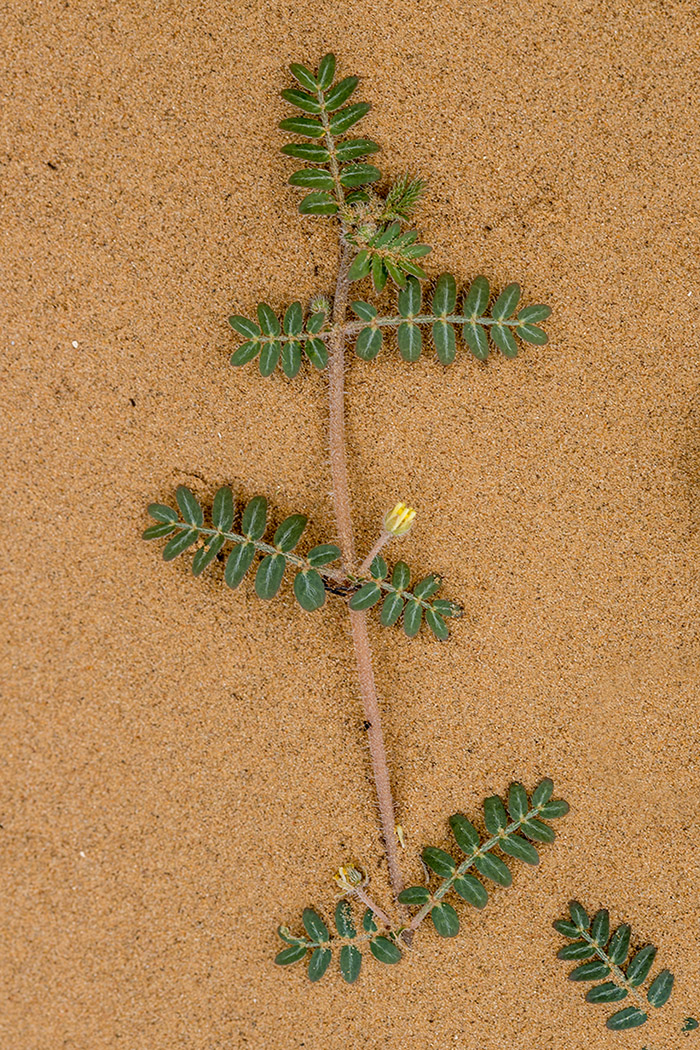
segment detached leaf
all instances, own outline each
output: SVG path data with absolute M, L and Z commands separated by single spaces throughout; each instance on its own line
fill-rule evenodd
M 204 518 L 202 508 L 191 491 L 185 486 L 178 486 L 176 493 L 176 499 L 184 521 L 193 526 L 198 527 L 203 524 Z

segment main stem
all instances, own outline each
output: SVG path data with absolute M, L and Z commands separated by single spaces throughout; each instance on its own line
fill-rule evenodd
M 334 508 L 336 516 L 344 570 L 349 574 L 355 570 L 356 557 L 346 457 L 344 399 L 345 341 L 343 326 L 346 316 L 348 296 L 348 275 L 351 251 L 341 231 L 340 261 L 333 308 L 333 332 L 329 341 L 329 403 L 330 411 L 329 438 Z M 398 896 L 404 885 L 399 863 L 399 847 L 395 827 L 395 814 L 370 648 L 365 612 L 349 610 L 350 619 L 373 774 L 376 788 L 390 881 L 394 895 Z

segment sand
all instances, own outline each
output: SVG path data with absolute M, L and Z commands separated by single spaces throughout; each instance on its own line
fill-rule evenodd
M 3 13 L 3 413 L 4 514 L 0 944 L 0 1042 L 10 1050 L 213 1050 L 217 1048 L 573 1050 L 693 1048 L 699 1033 L 680 1034 L 684 1017 L 700 1014 L 698 911 L 698 586 L 700 455 L 697 81 L 700 73 L 700 18 L 693 2 L 349 3 L 16 3 Z M 146 505 L 187 483 L 205 503 L 227 482 L 239 501 L 266 492 L 276 518 L 304 510 L 314 543 L 335 538 L 326 443 L 326 377 L 306 369 L 294 382 L 227 365 L 236 341 L 225 320 L 265 299 L 277 307 L 334 288 L 337 237 L 331 221 L 299 216 L 277 122 L 290 112 L 279 96 L 290 60 L 312 62 L 331 49 L 374 107 L 361 128 L 384 147 L 378 161 L 389 177 L 410 168 L 430 180 L 418 226 L 433 249 L 428 272 L 522 282 L 527 301 L 551 303 L 550 345 L 481 365 L 463 351 L 447 371 L 429 354 L 410 367 L 387 349 L 373 365 L 349 361 L 347 407 L 350 466 L 359 547 L 373 543 L 382 511 L 401 498 L 418 508 L 416 527 L 396 551 L 419 571 L 438 571 L 467 610 L 447 645 L 370 625 L 398 814 L 407 834 L 406 877 L 420 880 L 419 850 L 448 843 L 446 818 L 458 808 L 478 819 L 483 797 L 549 775 L 572 808 L 537 870 L 514 863 L 514 887 L 495 890 L 483 913 L 461 907 L 464 929 L 453 942 L 426 931 L 400 968 L 367 963 L 358 985 L 346 988 L 334 967 L 318 986 L 272 964 L 280 921 L 298 930 L 303 906 L 333 909 L 332 871 L 352 857 L 363 863 L 381 900 L 387 887 L 348 627 L 340 600 L 311 616 L 296 608 L 289 586 L 270 604 L 224 586 L 220 567 L 199 580 L 140 540 Z M 678 982 L 670 1003 L 642 1029 L 613 1035 L 555 954 L 562 941 L 550 926 L 572 896 L 633 926 L 636 944 L 653 941 Z

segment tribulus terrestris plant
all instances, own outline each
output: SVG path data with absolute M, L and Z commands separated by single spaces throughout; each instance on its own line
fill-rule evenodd
M 191 569 L 196 576 L 226 554 L 224 578 L 231 589 L 240 586 L 259 555 L 253 587 L 262 600 L 276 596 L 286 573 L 293 573 L 293 593 L 304 611 L 318 611 L 331 593 L 347 605 L 393 901 L 384 909 L 370 897 L 365 874 L 358 865 L 345 863 L 334 876 L 342 895 L 334 914 L 335 935 L 314 908 L 303 914 L 304 935 L 293 935 L 285 925 L 277 931 L 287 945 L 276 957 L 282 966 L 308 958 L 308 976 L 315 981 L 323 975 L 337 946 L 342 977 L 350 984 L 359 976 L 363 942 L 379 962 L 396 963 L 428 916 L 438 934 L 449 938 L 459 931 L 459 915 L 447 895 L 482 909 L 487 900 L 487 888 L 477 876 L 504 887 L 512 881 L 506 857 L 538 864 L 537 843 L 551 843 L 555 833 L 546 821 L 565 815 L 568 803 L 553 799 L 553 783 L 545 778 L 529 796 L 521 783 L 511 785 L 505 806 L 498 796 L 484 802 L 485 839 L 464 814 L 453 814 L 449 822 L 460 856 L 432 846 L 423 850 L 426 884 L 405 886 L 400 855 L 401 827 L 397 827 L 366 618 L 367 610 L 380 606 L 379 622 L 387 628 L 400 622 L 409 639 L 425 625 L 440 642 L 449 639 L 448 619 L 459 616 L 459 605 L 438 595 L 442 581 L 434 573 L 417 579 L 403 559 L 389 566 L 383 553 L 410 529 L 416 512 L 400 502 L 386 515 L 371 550 L 358 558 L 347 473 L 344 415 L 344 378 L 347 346 L 365 363 L 375 359 L 391 334 L 405 363 L 418 360 L 427 334 L 442 367 L 454 362 L 460 337 L 473 357 L 484 363 L 493 345 L 505 358 L 515 358 L 519 341 L 544 346 L 548 336 L 537 324 L 549 316 L 550 308 L 540 304 L 520 307 L 520 285 L 509 283 L 492 302 L 489 280 L 478 275 L 458 297 L 458 280 L 447 272 L 431 283 L 420 262 L 431 252 L 412 224 L 412 215 L 425 189 L 422 180 L 404 175 L 386 184 L 379 169 L 366 159 L 380 150 L 373 140 L 347 135 L 371 108 L 364 102 L 349 102 L 359 82 L 356 76 L 335 80 L 335 57 L 328 53 L 314 72 L 296 63 L 290 67 L 298 86 L 283 91 L 282 96 L 302 113 L 283 120 L 279 127 L 305 141 L 283 145 L 282 152 L 308 165 L 292 173 L 288 182 L 309 191 L 298 206 L 302 215 L 331 217 L 337 224 L 340 245 L 338 273 L 332 303 L 322 294 L 313 299 L 308 313 L 297 300 L 281 312 L 261 301 L 255 320 L 237 314 L 229 318 L 230 327 L 245 340 L 230 357 L 235 367 L 257 359 L 261 375 L 268 376 L 279 367 L 290 381 L 300 373 L 305 357 L 315 369 L 328 371 L 330 461 L 338 543 L 323 543 L 297 554 L 308 518 L 300 513 L 285 517 L 266 541 L 269 511 L 264 495 L 248 500 L 238 527 L 232 489 L 223 486 L 214 497 L 210 526 L 195 495 L 183 485 L 176 491 L 176 508 L 153 503 L 148 510 L 155 523 L 144 532 L 145 539 L 168 538 L 162 556 L 169 561 L 196 545 Z M 397 288 L 396 307 L 385 314 L 364 298 L 351 298 L 350 287 L 364 281 L 380 294 L 388 284 Z M 350 901 L 363 904 L 362 931 L 357 932 Z M 431 889 L 429 871 L 437 880 Z
M 575 960 L 580 963 L 569 974 L 570 981 L 596 981 L 609 978 L 590 988 L 585 997 L 587 1002 L 597 1004 L 619 1003 L 629 997 L 636 1002 L 619 1010 L 608 1018 L 606 1024 L 609 1029 L 619 1031 L 640 1026 L 648 1020 L 647 1003 L 656 1008 L 664 1006 L 672 993 L 674 978 L 669 969 L 663 969 L 651 982 L 646 993 L 646 1000 L 638 990 L 645 982 L 652 968 L 657 952 L 656 946 L 650 944 L 643 946 L 629 958 L 631 927 L 624 922 L 611 933 L 608 909 L 599 909 L 591 919 L 583 906 L 577 900 L 569 903 L 569 919 L 554 921 L 554 928 L 572 941 L 559 950 L 558 957 L 564 960 Z

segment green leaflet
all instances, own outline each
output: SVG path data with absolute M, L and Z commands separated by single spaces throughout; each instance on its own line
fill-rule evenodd
M 453 312 L 456 304 L 456 282 L 454 277 L 449 272 L 441 275 L 437 281 L 432 301 L 432 311 L 436 317 L 445 316 Z
M 339 110 L 333 114 L 330 120 L 330 131 L 333 136 L 337 136 L 343 134 L 365 116 L 371 107 L 369 103 L 355 103 L 341 110 Z
M 336 156 L 339 163 L 345 163 L 379 151 L 380 147 L 375 143 L 370 140 L 361 138 L 355 139 L 347 139 L 337 144 L 336 151 Z
M 648 991 L 647 996 L 648 1001 L 653 1007 L 658 1008 L 662 1007 L 668 1000 L 672 991 L 674 980 L 674 976 L 669 970 L 665 969 L 659 973 L 652 983 Z
M 356 932 L 352 916 L 352 911 L 350 905 L 347 900 L 339 900 L 336 906 L 334 918 L 337 931 L 339 936 L 345 938 L 355 938 Z
M 304 531 L 308 521 L 306 516 L 297 514 L 293 514 L 284 519 L 275 531 L 273 541 L 275 547 L 280 551 L 284 553 L 290 552 L 296 547 Z
M 292 88 L 293 89 L 285 89 L 280 92 L 282 97 L 293 105 L 305 112 L 313 114 L 320 113 L 322 108 L 316 96 L 306 91 Z
M 338 210 L 338 205 L 328 193 L 324 192 L 314 192 L 305 197 L 298 207 L 301 214 L 316 215 L 334 215 Z
M 428 847 L 422 851 L 422 857 L 425 865 L 442 878 L 449 878 L 455 873 L 456 865 L 451 855 L 441 849 L 433 847 Z
M 255 579 L 255 591 L 262 600 L 269 600 L 276 596 L 282 581 L 286 565 L 286 561 L 283 554 L 276 555 L 266 555 L 261 561 L 258 567 Z
M 349 984 L 353 983 L 358 979 L 361 970 L 362 956 L 359 950 L 351 945 L 343 945 L 340 952 L 340 969 L 343 979 Z
M 592 940 L 596 942 L 599 946 L 604 947 L 608 940 L 609 936 L 609 912 L 605 909 L 601 909 L 594 915 L 590 933 Z
M 647 1014 L 641 1011 L 636 1007 L 627 1007 L 611 1016 L 606 1023 L 607 1028 L 614 1031 L 619 1031 L 637 1027 L 645 1023 L 647 1019 Z
M 311 549 L 307 555 L 307 559 L 311 566 L 315 568 L 319 568 L 339 559 L 341 555 L 341 551 L 336 545 L 330 544 L 322 544 Z
M 321 576 L 314 569 L 304 572 L 299 572 L 295 577 L 293 587 L 295 596 L 303 609 L 307 611 L 314 611 L 324 605 L 326 593 Z
M 233 589 L 239 586 L 251 565 L 256 552 L 256 549 L 253 543 L 247 543 L 236 546 L 230 553 L 226 564 L 224 577 L 227 585 Z
M 486 906 L 488 899 L 488 892 L 481 882 L 472 875 L 468 873 L 455 879 L 453 884 L 453 888 L 458 895 L 473 906 L 480 909 Z
M 308 977 L 313 982 L 320 980 L 325 973 L 330 963 L 332 954 L 330 949 L 324 948 L 316 948 L 311 955 L 308 966 Z
M 163 523 L 150 526 L 144 530 L 141 537 L 145 540 L 150 540 L 171 535 L 175 528 L 174 524 Z
M 290 965 L 304 958 L 307 952 L 307 946 L 302 944 L 288 947 L 279 952 L 275 958 L 275 964 L 283 966 Z
M 421 906 L 427 902 L 430 898 L 429 890 L 424 886 L 414 886 L 406 888 L 399 893 L 398 900 L 404 904 L 414 906 Z
M 225 537 L 220 535 L 213 537 L 208 537 L 208 544 L 196 551 L 191 566 L 192 572 L 195 577 L 199 576 L 204 570 L 214 559 L 225 543 Z
M 267 499 L 263 496 L 257 496 L 250 500 L 244 511 L 242 521 L 242 532 L 251 540 L 258 540 L 262 538 L 267 526 Z
M 641 985 L 649 974 L 658 950 L 652 945 L 647 945 L 636 953 L 632 958 L 628 964 L 626 974 L 628 982 L 634 987 Z
M 404 322 L 399 325 L 397 333 L 398 343 L 400 353 L 403 359 L 408 362 L 416 362 L 420 356 L 422 347 L 422 335 L 419 326 L 408 322 Z
M 226 486 L 222 486 L 217 492 L 214 498 L 212 510 L 212 522 L 214 527 L 224 532 L 230 530 L 232 526 L 234 518 L 234 510 L 233 495 L 231 489 Z
M 176 493 L 176 499 L 184 521 L 195 527 L 199 527 L 203 525 L 204 519 L 202 508 L 190 490 L 184 486 L 178 486 Z
M 508 867 L 501 859 L 490 854 L 486 854 L 480 857 L 476 857 L 474 861 L 474 865 L 479 872 L 481 874 L 498 884 L 505 887 L 511 886 L 512 880 L 512 876 Z
M 449 823 L 458 846 L 468 856 L 480 847 L 480 837 L 478 832 L 471 822 L 461 813 L 457 813 L 449 818 Z
M 319 68 L 316 78 L 316 82 L 319 88 L 324 91 L 331 86 L 335 74 L 336 62 L 334 54 L 329 53 L 324 55 L 319 64 Z
M 383 335 L 380 328 L 367 327 L 361 330 L 357 338 L 355 346 L 355 353 L 361 359 L 367 361 L 373 360 L 377 356 L 382 345 Z
M 307 908 L 303 910 L 302 918 L 302 922 L 307 933 L 312 942 L 317 943 L 327 942 L 329 937 L 329 931 L 322 918 L 314 909 Z
M 448 938 L 456 936 L 459 931 L 459 918 L 454 908 L 450 904 L 442 902 L 431 909 L 430 916 L 436 931 L 441 937 Z
M 535 847 L 529 842 L 517 834 L 513 834 L 502 840 L 500 847 L 505 853 L 524 862 L 534 866 L 539 864 L 539 855 Z
M 164 561 L 168 561 L 172 560 L 178 556 L 191 546 L 198 538 L 199 534 L 197 530 L 183 530 L 173 537 L 165 546 L 162 556 Z
M 528 811 L 529 807 L 527 793 L 521 783 L 515 782 L 510 786 L 508 797 L 508 810 L 510 817 L 513 821 L 518 821 L 524 817 Z
M 400 950 L 394 942 L 383 936 L 380 936 L 373 939 L 369 942 L 370 950 L 373 956 L 379 961 L 385 964 L 396 964 L 401 960 L 402 954 Z
M 488 831 L 491 835 L 497 835 L 501 829 L 505 828 L 508 822 L 506 811 L 501 800 L 498 796 L 488 797 L 484 802 L 484 815 L 486 827 Z
M 330 112 L 334 111 L 345 103 L 355 90 L 359 82 L 359 78 L 355 76 L 348 76 L 334 85 L 326 91 L 324 100 L 326 110 Z
M 607 1003 L 620 1001 L 627 997 L 628 991 L 612 982 L 607 982 L 593 987 L 585 994 L 586 1001 L 593 1003 Z M 560 952 L 559 957 L 563 958 Z
M 382 592 L 379 586 L 376 583 L 370 582 L 365 584 L 350 598 L 349 605 L 350 609 L 360 611 L 370 608 L 380 600 Z

